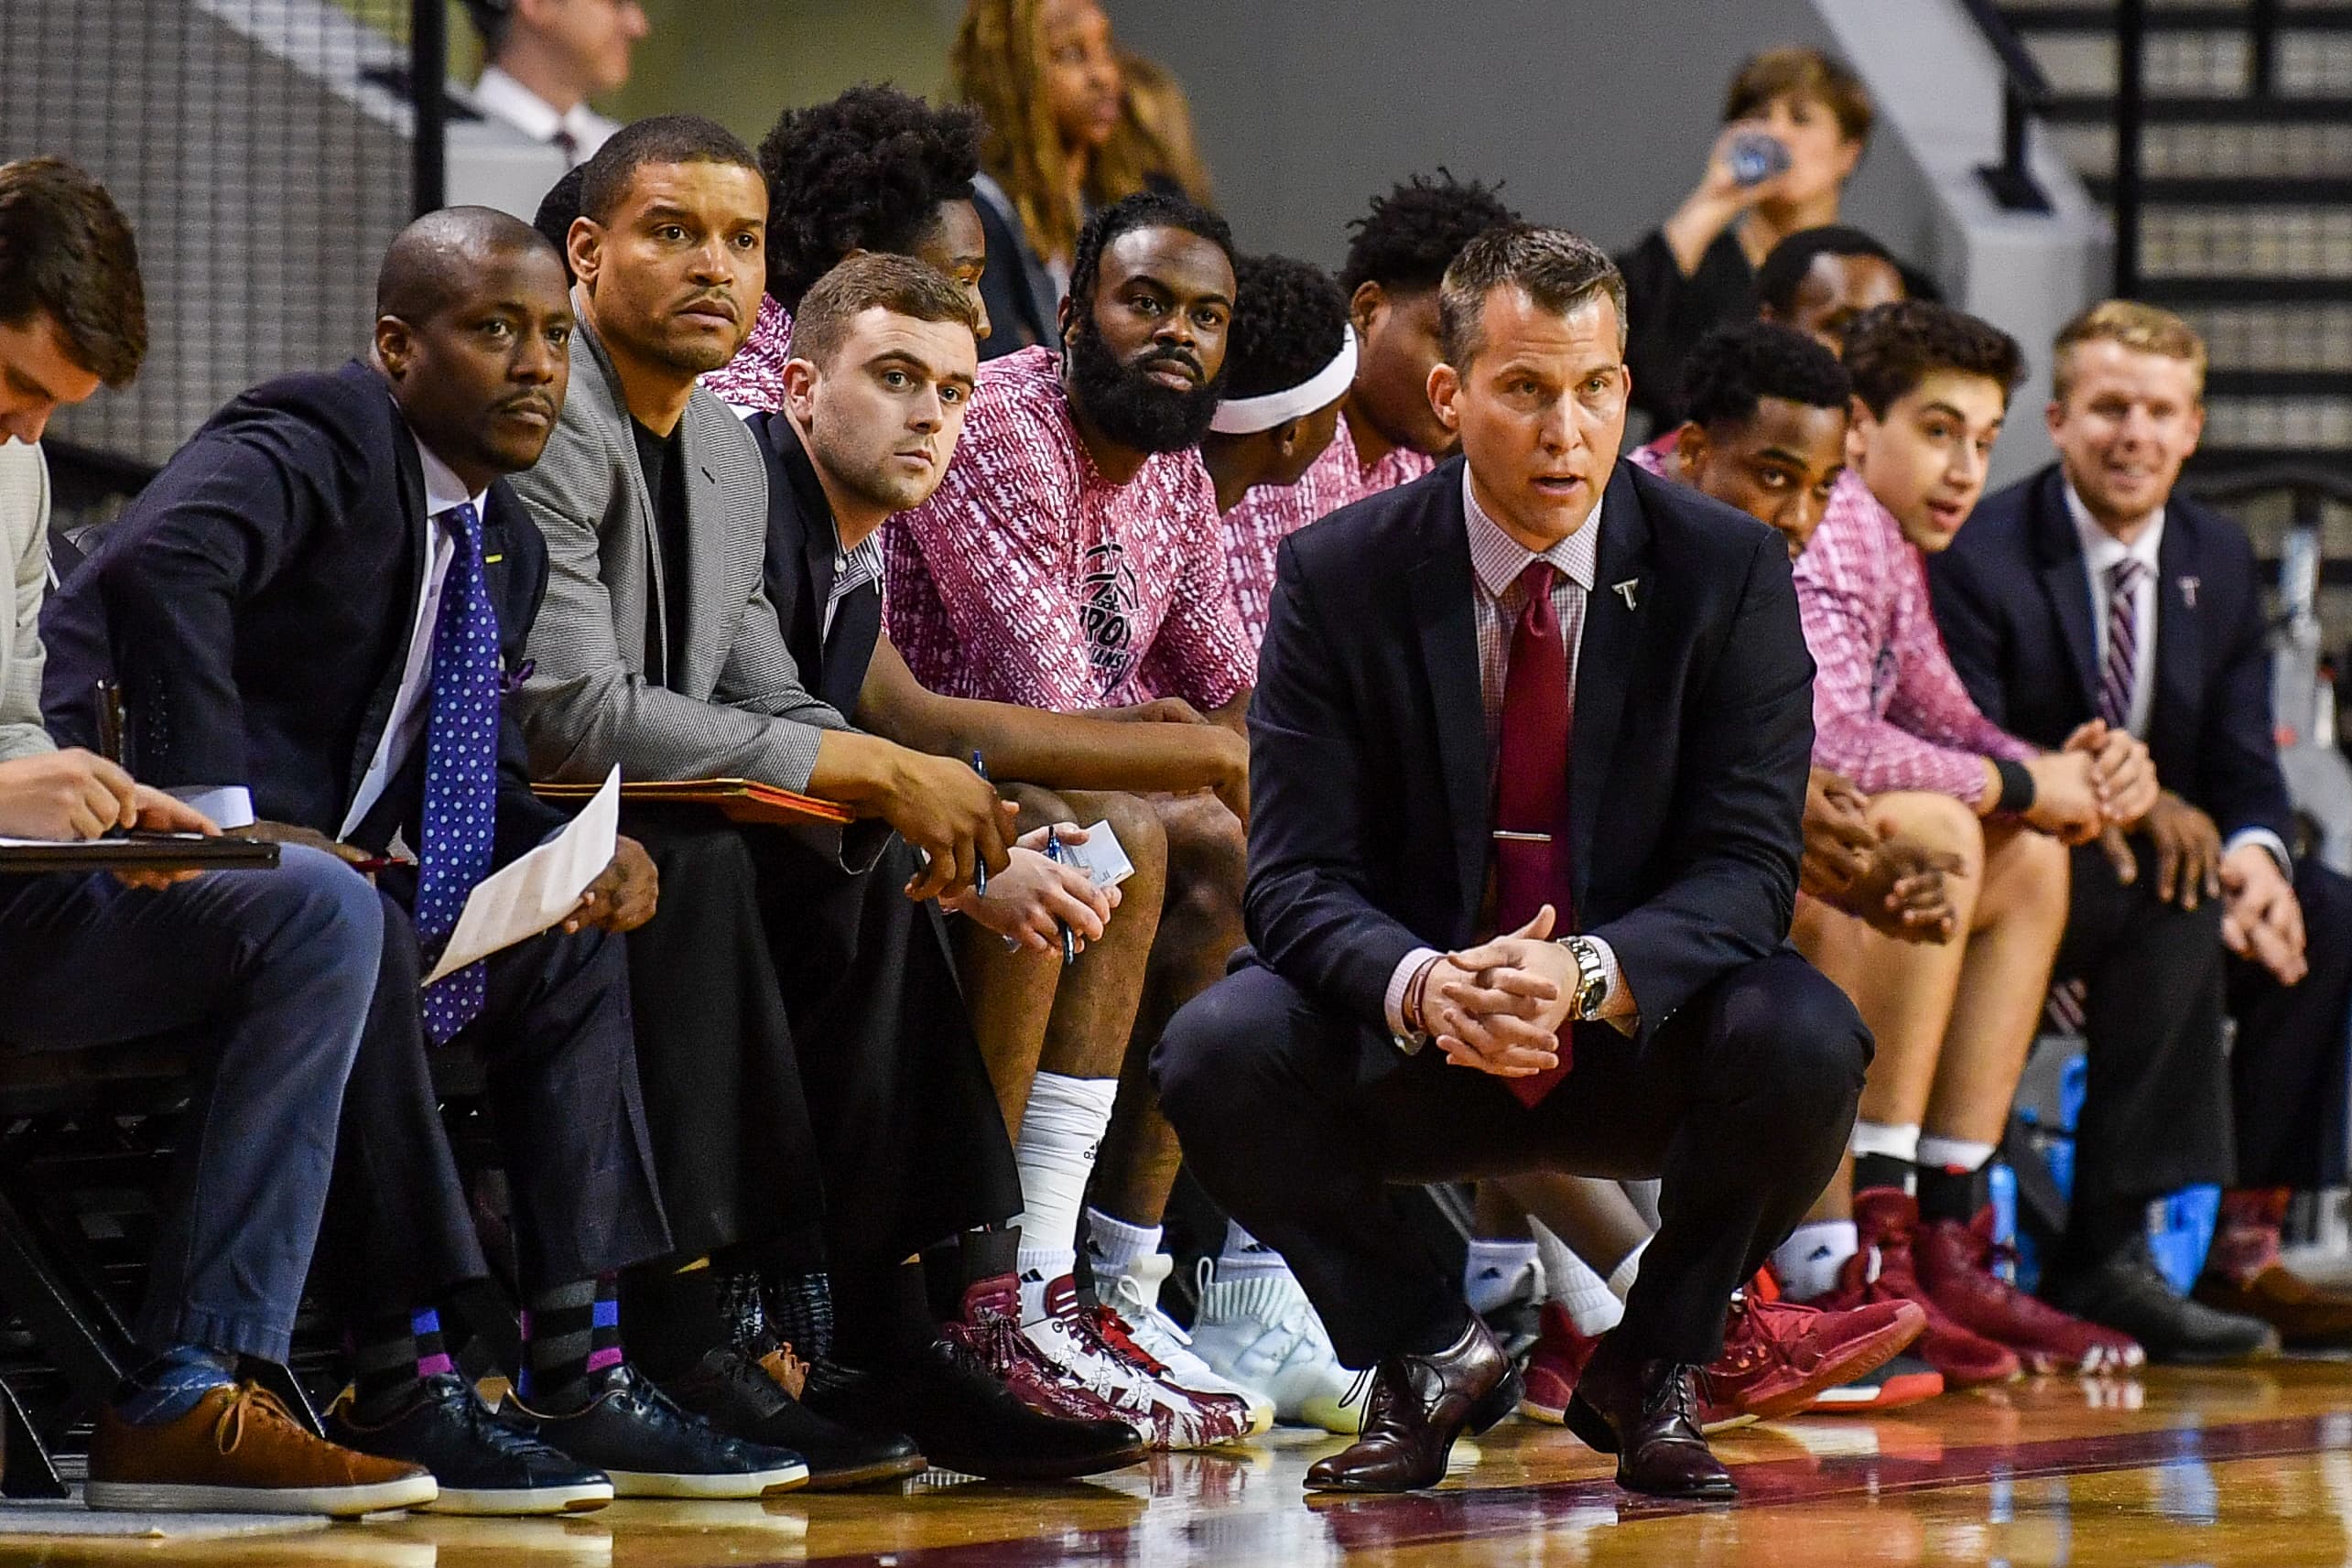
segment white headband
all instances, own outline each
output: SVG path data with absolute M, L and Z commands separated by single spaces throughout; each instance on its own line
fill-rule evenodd
M 1353 329 L 1343 330 L 1343 344 L 1338 354 L 1316 375 L 1293 388 L 1250 397 L 1220 401 L 1209 428 L 1226 434 L 1250 434 L 1270 429 L 1288 420 L 1306 416 L 1337 401 L 1350 385 L 1358 362 L 1358 350 Z

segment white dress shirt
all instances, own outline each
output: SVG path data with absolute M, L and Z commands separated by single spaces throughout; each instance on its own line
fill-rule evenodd
M 2135 738 L 2146 741 L 2155 696 L 2162 579 L 2159 557 L 2165 524 L 2165 511 L 2160 506 L 2129 546 L 2095 521 L 2070 481 L 2062 481 L 2065 503 L 2080 541 L 2093 609 L 2095 642 L 2094 670 L 2105 670 L 2112 610 L 2112 572 L 2126 558 L 2138 560 L 2144 568 L 2135 589 L 2135 631 L 2139 652 L 2127 713 L 2127 728 Z M 2224 846 L 2225 855 L 2246 844 L 2259 844 L 2271 853 L 2284 873 L 2292 875 L 2292 863 L 2285 843 L 2271 830 L 2255 826 L 2232 834 Z
M 486 504 L 486 490 L 470 494 L 451 470 L 418 440 L 417 444 L 426 486 L 427 568 L 417 600 L 407 654 L 395 700 L 374 753 L 335 837 L 346 840 L 382 797 L 385 789 L 423 732 L 428 720 L 433 643 L 444 583 L 456 549 L 450 530 L 434 521 L 443 513 L 471 503 L 481 515 Z M 250 826 L 255 819 L 249 786 L 215 784 L 178 788 L 170 792 L 227 829 Z
M 1530 563 L 1541 557 L 1555 568 L 1551 598 L 1562 633 L 1573 711 L 1586 608 L 1597 574 L 1602 509 L 1599 502 L 1580 527 L 1540 554 L 1528 550 L 1485 514 L 1476 499 L 1467 465 L 1463 481 L 1463 498 L 1475 585 L 1474 604 L 1490 779 L 1498 758 L 1512 636 L 1525 600 L 1517 579 Z M 1630 1034 L 1639 1021 L 1628 1005 L 1617 957 L 1605 939 L 1592 938 L 1609 985 L 1603 1021 Z M 1412 977 L 1438 950 L 1424 946 L 1408 954 L 1393 973 L 1383 999 L 1391 1033 L 1404 1034 L 1403 1006 Z
M 493 64 L 483 70 L 471 92 L 474 107 L 512 125 L 534 141 L 558 146 L 559 134 L 568 133 L 574 143 L 569 155 L 575 165 L 587 161 L 620 126 L 620 123 L 591 111 L 584 102 L 560 113 L 513 76 Z

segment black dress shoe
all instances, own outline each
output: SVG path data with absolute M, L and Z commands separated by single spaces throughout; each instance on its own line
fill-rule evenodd
M 576 1512 L 602 1508 L 612 1499 L 615 1488 L 604 1474 L 495 1419 L 464 1379 L 450 1373 L 425 1379 L 410 1402 L 379 1422 L 363 1422 L 354 1416 L 352 1400 L 338 1401 L 324 1422 L 328 1441 L 374 1456 L 420 1465 L 432 1472 L 440 1490 L 424 1511 L 480 1516 L 521 1516 Z
M 807 1464 L 809 1490 L 837 1489 L 919 1476 L 927 1461 L 914 1443 L 902 1433 L 855 1431 L 826 1419 L 792 1396 L 764 1364 L 730 1345 L 711 1349 L 693 1369 L 663 1384 L 665 1393 L 726 1435 L 800 1454 Z
M 1614 1335 L 1605 1336 L 1580 1378 L 1565 1412 L 1565 1424 L 1595 1451 L 1618 1455 L 1617 1483 L 1625 1490 L 1666 1498 L 1713 1499 L 1734 1498 L 1737 1489 L 1729 1473 L 1713 1455 L 1698 1425 L 1695 1366 L 1611 1352 L 1618 1342 Z
M 1387 1493 L 1432 1487 L 1443 1479 L 1452 1445 L 1461 1433 L 1482 1433 L 1516 1408 L 1522 1389 L 1521 1378 L 1481 1320 L 1472 1315 L 1457 1343 L 1433 1356 L 1406 1355 L 1383 1359 L 1374 1370 L 1366 1400 L 1360 1440 L 1350 1447 L 1311 1466 L 1305 1482 L 1309 1490 Z
M 2086 1264 L 2063 1260 L 2044 1273 L 2038 1294 L 2061 1310 L 2127 1334 L 2139 1341 L 2152 1363 L 2191 1363 L 2221 1361 L 2273 1355 L 2281 1346 L 2277 1330 L 2258 1318 L 2216 1309 L 2175 1294 L 2154 1263 L 2144 1231 L 2136 1233 L 2108 1257 Z
M 906 1433 L 934 1466 L 990 1479 L 1032 1481 L 1067 1479 L 1103 1473 L 1142 1462 L 1148 1454 L 1141 1433 L 1124 1422 L 1080 1420 L 1042 1413 L 1024 1403 L 1007 1381 L 966 1347 L 939 1340 L 901 1353 L 888 1365 L 865 1373 L 819 1366 L 804 1390 L 805 1400 L 814 1412 L 849 1428 Z
M 512 1398 L 502 1409 L 501 1415 L 575 1460 L 602 1469 L 611 1478 L 616 1497 L 747 1500 L 794 1490 L 807 1484 L 808 1468 L 798 1453 L 730 1437 L 680 1408 L 627 1362 L 591 1374 L 589 1400 L 576 1411 L 537 1411 Z

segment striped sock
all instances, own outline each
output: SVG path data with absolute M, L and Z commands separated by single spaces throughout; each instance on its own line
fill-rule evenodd
M 356 1336 L 352 1357 L 354 1391 L 353 1415 L 362 1423 L 376 1425 L 406 1407 L 423 1379 L 456 1369 L 447 1351 L 437 1311 L 429 1308 L 390 1314 L 366 1326 Z
M 591 1377 L 623 1363 L 616 1277 L 608 1275 L 533 1293 L 520 1319 L 525 1357 L 518 1392 L 534 1408 L 552 1413 L 567 1413 L 581 1408 L 590 1399 Z

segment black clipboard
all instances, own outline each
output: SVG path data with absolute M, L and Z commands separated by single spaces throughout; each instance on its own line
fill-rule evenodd
M 268 870 L 279 865 L 278 843 L 228 836 L 213 837 L 193 834 L 135 834 L 62 842 L 0 841 L 0 875 L 27 875 L 84 871 L 157 871 Z

